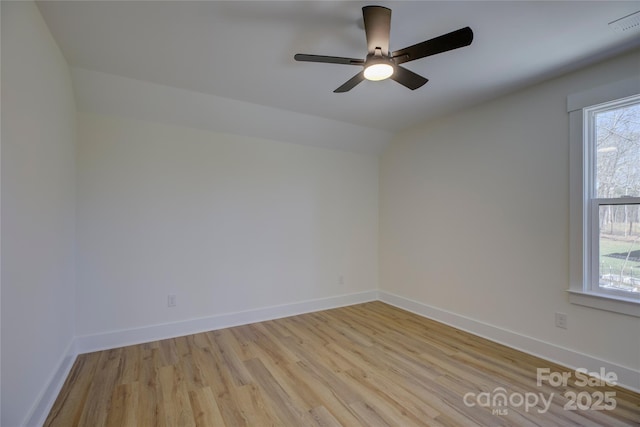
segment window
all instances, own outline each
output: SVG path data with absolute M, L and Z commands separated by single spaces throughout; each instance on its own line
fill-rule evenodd
M 584 109 L 586 156 L 585 160 L 590 198 L 591 231 L 588 233 L 592 267 L 589 281 L 593 292 L 628 297 L 640 297 L 640 135 L 640 97 L 634 97 L 628 100 L 609 103 L 600 106 Z
M 640 317 L 640 94 L 640 85 L 637 78 L 569 97 L 571 160 L 571 267 L 570 302 Z

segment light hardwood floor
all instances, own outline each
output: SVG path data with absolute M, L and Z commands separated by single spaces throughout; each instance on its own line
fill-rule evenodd
M 545 426 L 564 425 L 599 426 L 640 425 L 640 395 L 615 387 L 576 387 L 573 374 L 566 387 L 552 387 L 546 381 L 539 387 L 536 383 L 536 368 L 549 368 L 551 372 L 573 372 L 565 368 L 379 302 L 363 304 L 99 352 L 80 355 L 46 421 L 45 426 L 341 426 Z M 566 391 L 598 397 L 596 393 L 615 392 L 616 409 L 612 410 L 565 410 Z M 511 400 L 506 406 L 481 407 L 482 397 L 499 395 L 500 387 Z M 534 394 L 553 401 L 545 413 L 543 402 L 528 409 L 521 405 L 519 395 L 533 400 Z M 588 403 L 585 396 L 578 404 Z

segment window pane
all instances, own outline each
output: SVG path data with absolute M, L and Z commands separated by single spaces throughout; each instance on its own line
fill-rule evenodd
M 620 205 L 599 205 L 599 286 L 603 289 L 612 289 L 634 293 L 640 293 L 640 204 L 624 204 Z
M 598 198 L 615 198 L 629 196 L 640 197 L 640 103 L 633 104 L 594 113 L 596 144 L 596 186 Z

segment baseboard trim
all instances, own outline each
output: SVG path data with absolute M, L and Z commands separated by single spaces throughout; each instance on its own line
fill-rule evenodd
M 27 417 L 24 426 L 41 426 L 46 419 L 73 365 L 78 354 L 109 349 L 225 328 L 346 306 L 378 300 L 419 315 L 457 328 L 481 337 L 573 369 L 580 367 L 596 372 L 603 366 L 608 372 L 615 372 L 618 377 L 618 384 L 622 387 L 640 393 L 640 372 L 578 352 L 485 323 L 384 291 L 368 291 L 263 308 L 151 326 L 76 337 L 72 340 L 58 366 Z
M 69 374 L 78 354 L 76 351 L 76 340 L 74 337 L 69 344 L 60 361 L 57 368 L 52 375 L 44 388 L 41 392 L 36 401 L 22 425 L 30 427 L 43 425 L 61 389 Z
M 109 349 L 181 336 L 269 320 L 322 310 L 324 310 L 378 300 L 378 291 L 369 291 L 304 301 L 288 304 L 230 313 L 164 324 L 155 325 L 144 327 L 76 337 L 76 346 L 78 354 Z
M 618 377 L 618 386 L 640 393 L 640 372 L 629 368 L 595 358 L 585 354 L 530 337 L 526 336 L 441 309 L 384 291 L 379 291 L 379 300 L 386 303 L 436 321 L 465 331 L 489 340 L 553 362 L 571 369 L 585 368 L 590 372 L 598 372 L 602 367 L 608 372 L 615 372 Z

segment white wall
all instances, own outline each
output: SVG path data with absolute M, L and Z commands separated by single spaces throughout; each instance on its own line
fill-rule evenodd
M 90 335 L 255 309 L 377 289 L 378 161 L 376 156 L 331 150 L 101 114 L 81 113 L 78 117 L 78 280 L 77 326 L 79 335 Z M 167 309 L 167 294 L 177 293 L 177 307 Z
M 75 109 L 70 74 L 65 61 L 34 4 L 30 2 L 1 2 L 2 67 L 1 72 L 2 97 L 1 222 L 2 243 L 1 278 L 2 282 L 1 331 L 2 358 L 1 365 L 2 413 L 1 426 L 11 427 L 23 424 L 36 410 L 35 406 L 68 354 L 74 334 L 75 294 L 74 269 L 75 205 Z
M 385 146 L 389 144 L 393 136 L 390 132 L 286 110 L 221 97 L 85 69 L 71 68 L 78 111 L 119 116 L 183 126 L 192 128 L 299 144 L 374 155 L 380 155 Z
M 569 263 L 569 165 L 567 95 L 639 74 L 640 52 L 636 52 L 547 82 L 409 130 L 397 136 L 381 158 L 380 263 L 380 285 L 382 290 L 439 310 L 524 336 L 616 364 L 640 372 L 640 319 L 570 304 L 567 298 Z M 554 312 L 568 313 L 568 330 L 554 327 Z

